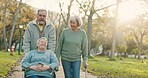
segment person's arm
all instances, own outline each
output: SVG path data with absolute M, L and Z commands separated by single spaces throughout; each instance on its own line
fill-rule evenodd
M 34 56 L 33 52 L 27 52 L 21 62 L 21 66 L 24 71 L 24 69 L 27 70 L 31 70 L 29 69 L 36 71 L 41 71 L 38 66 L 36 66 L 31 63 L 30 62 L 30 61 L 32 57 L 33 54 Z
M 32 57 L 31 52 L 28 52 L 28 54 L 27 52 L 21 62 L 21 64 L 22 68 L 27 69 L 31 66 L 31 63 L 28 61 L 30 61 Z
M 87 36 L 85 31 L 83 35 L 82 48 L 82 55 L 84 63 L 83 61 L 83 63 L 85 68 L 87 68 L 87 64 L 88 56 L 88 41 Z
M 56 38 L 56 34 L 55 29 L 52 23 L 51 26 L 49 30 L 48 41 L 48 50 L 53 50 L 51 51 L 55 52 Z
M 57 66 L 58 68 L 59 63 L 57 58 L 54 52 L 50 52 L 50 58 L 51 56 L 50 60 L 51 62 L 49 66 L 50 66 L 50 68 L 54 70 Z
M 26 30 L 25 31 L 23 44 L 23 49 L 25 53 L 30 51 L 31 39 L 31 37 L 29 27 L 30 27 L 28 23 Z
M 50 60 L 50 64 L 48 65 L 43 65 L 42 67 L 38 68 L 43 71 L 48 70 L 54 70 L 57 66 L 58 68 L 59 63 L 58 65 L 58 60 L 54 52 L 50 51 L 51 52 L 47 52 L 47 55 L 49 55 L 49 58 L 48 59 Z
M 61 50 L 63 46 L 64 36 L 63 32 L 64 33 L 63 31 L 60 36 L 57 44 L 56 55 L 59 61 L 60 58 L 61 52 Z

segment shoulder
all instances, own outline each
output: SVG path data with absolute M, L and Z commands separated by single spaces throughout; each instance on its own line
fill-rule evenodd
M 55 32 L 55 28 L 52 22 L 47 22 L 46 20 L 46 24 L 45 27 L 47 30 L 47 32 Z
M 54 24 L 51 22 L 46 21 L 46 26 L 53 27 L 54 27 Z
M 25 55 L 30 56 L 34 55 L 36 52 L 36 50 L 32 50 L 30 51 L 25 53 Z
M 36 19 L 32 21 L 27 24 L 29 26 L 34 25 L 32 24 L 36 24 Z
M 84 29 L 80 28 L 79 29 L 80 32 L 85 34 L 86 32 Z
M 37 52 L 37 50 L 32 50 L 28 52 L 31 54 L 33 54 Z
M 61 34 L 63 35 L 63 34 L 68 32 L 69 30 L 69 28 L 66 28 L 62 30 Z
M 62 31 L 65 32 L 69 32 L 70 28 L 66 28 Z
M 27 28 L 30 28 L 34 25 L 36 25 L 36 20 L 34 20 L 32 21 L 27 24 Z
M 45 51 L 47 55 L 50 55 L 55 53 L 51 50 L 47 50 Z

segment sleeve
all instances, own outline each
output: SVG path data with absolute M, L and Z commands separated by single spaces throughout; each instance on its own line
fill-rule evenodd
M 62 46 L 63 48 L 64 36 L 64 32 L 62 32 L 59 38 L 56 51 L 56 55 L 59 61 L 61 53 Z
M 31 65 L 30 61 L 32 57 L 31 53 L 33 52 L 28 52 L 28 54 L 27 52 L 21 62 L 21 67 L 26 69 L 31 66 Z
M 54 52 L 50 52 L 50 58 L 51 56 L 50 61 L 51 61 L 50 65 L 49 65 L 51 69 L 53 69 L 57 67 L 58 67 L 59 64 L 57 63 L 59 63 L 57 58 Z
M 53 25 L 52 23 L 49 31 L 48 40 L 48 48 L 47 46 L 48 50 L 53 50 L 51 51 L 55 52 L 56 40 L 56 34 L 55 29 Z
M 88 41 L 87 36 L 85 31 L 84 31 L 82 43 L 82 57 L 85 65 L 87 63 L 88 57 Z
M 23 43 L 23 47 L 22 47 L 25 53 L 30 51 L 31 40 L 31 36 L 29 28 L 30 27 L 28 23 L 26 30 L 25 31 Z

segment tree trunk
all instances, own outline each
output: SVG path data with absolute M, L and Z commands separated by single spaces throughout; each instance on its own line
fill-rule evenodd
M 143 34 L 141 34 L 140 42 L 139 45 L 138 50 L 139 48 L 138 53 L 138 59 L 140 59 L 141 54 L 142 50 L 143 38 Z
M 88 18 L 88 29 L 86 30 L 88 30 L 87 34 L 88 38 L 88 55 L 90 55 L 91 43 L 91 37 L 92 25 L 92 17 L 91 14 Z
M 7 7 L 6 9 L 7 5 L 7 0 L 5 0 L 4 11 L 3 12 L 4 16 L 3 21 L 3 38 L 5 47 L 5 51 L 7 51 L 7 47 L 8 49 L 7 44 L 6 31 L 6 11 Z M 9 3 L 9 0 L 8 1 Z
M 111 51 L 110 60 L 114 60 L 114 54 L 116 41 L 116 36 L 117 30 L 116 32 L 117 28 L 116 30 L 118 24 L 117 20 L 118 22 L 118 10 L 119 4 L 119 0 L 117 0 L 116 8 L 115 15 L 115 22 L 114 20 L 115 25 L 114 23 L 115 26 L 113 26 L 113 30 L 112 41 Z
M 88 29 L 86 30 L 88 30 L 87 34 L 88 38 L 88 55 L 90 55 L 91 45 L 91 39 L 92 27 L 92 18 L 95 12 L 94 8 L 95 4 L 95 0 L 92 1 L 91 11 L 90 9 L 90 14 L 88 16 Z
M 11 48 L 12 41 L 13 35 L 15 28 L 16 20 L 18 16 L 19 11 L 22 1 L 23 0 L 20 0 L 18 7 L 12 20 L 13 21 L 12 24 L 12 30 L 10 35 L 9 44 L 9 48 Z

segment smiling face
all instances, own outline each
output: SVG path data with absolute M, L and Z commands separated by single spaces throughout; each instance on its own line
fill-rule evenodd
M 39 51 L 45 51 L 47 47 L 47 40 L 42 38 L 37 41 L 37 46 Z
M 46 10 L 39 10 L 37 16 L 37 21 L 39 25 L 44 25 L 46 22 L 46 18 L 47 14 Z
M 80 28 L 82 25 L 82 19 L 80 17 L 76 16 L 71 16 L 69 20 L 69 25 L 72 31 L 77 31 L 79 27 Z
M 74 19 L 70 21 L 70 26 L 73 31 L 76 31 L 78 27 L 78 24 L 76 20 Z

